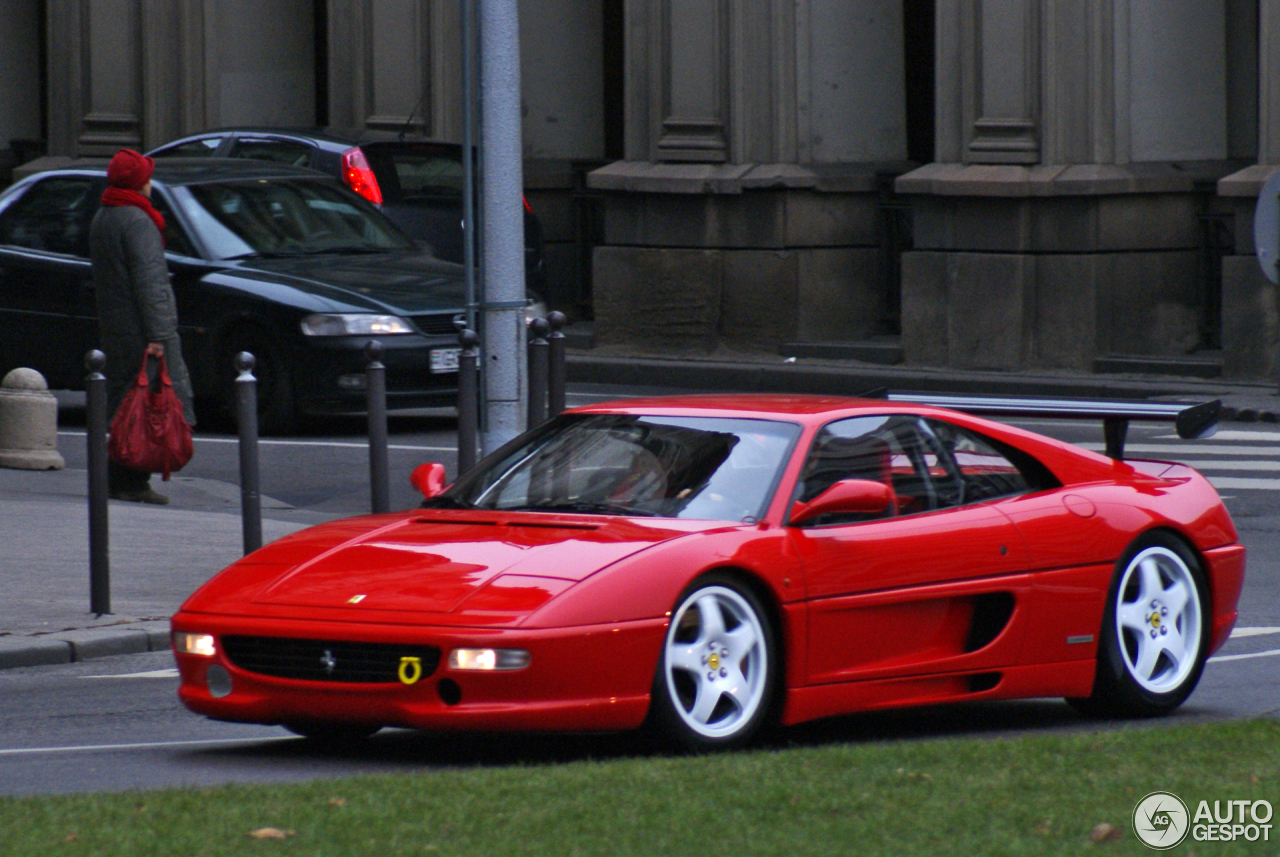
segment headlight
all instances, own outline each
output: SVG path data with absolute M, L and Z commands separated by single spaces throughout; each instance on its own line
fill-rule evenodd
M 456 670 L 474 670 L 481 671 L 504 670 L 517 670 L 528 666 L 531 660 L 529 651 L 513 649 L 455 649 L 450 653 L 449 662 L 450 668 Z
M 414 330 L 406 320 L 395 316 L 364 313 L 350 314 L 311 314 L 301 320 L 301 331 L 308 336 L 354 336 L 411 334 Z
M 173 645 L 176 653 L 211 657 L 216 654 L 216 644 L 215 639 L 212 635 L 183 632 L 173 632 Z
M 530 323 L 537 318 L 546 318 L 548 314 L 548 310 L 546 305 L 543 301 L 531 298 L 526 305 L 525 312 L 525 320 L 526 324 Z

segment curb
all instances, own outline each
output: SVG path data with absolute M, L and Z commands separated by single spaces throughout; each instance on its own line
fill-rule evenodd
M 170 648 L 169 622 L 164 620 L 110 628 L 80 629 L 37 635 L 17 635 L 0 637 L 0 669 L 63 664 L 112 656 L 166 650 Z

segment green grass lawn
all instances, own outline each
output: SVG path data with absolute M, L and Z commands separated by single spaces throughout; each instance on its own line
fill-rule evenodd
M 1152 790 L 1172 791 L 1194 811 L 1199 800 L 1264 799 L 1280 806 L 1280 721 L 1264 721 L 1003 738 L 841 743 L 702 756 L 655 756 L 548 764 L 456 768 L 279 786 L 242 786 L 0 800 L 0 853 L 7 857 L 59 855 L 194 857 L 220 855 L 583 855 L 925 855 L 1152 854 L 1133 835 L 1129 818 L 1137 801 Z M 1280 854 L 1275 834 L 1270 843 L 1185 842 L 1169 853 L 1178 855 Z M 1118 827 L 1119 838 L 1094 843 L 1091 833 L 1102 822 Z M 285 833 L 284 839 L 252 837 L 264 827 Z

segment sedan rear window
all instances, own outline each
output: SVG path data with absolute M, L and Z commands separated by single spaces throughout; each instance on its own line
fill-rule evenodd
M 368 145 L 362 147 L 377 180 L 386 202 L 396 202 L 418 198 L 457 200 L 461 198 L 463 186 L 463 167 L 456 147 L 410 144 Z
M 411 242 L 377 210 L 343 188 L 328 181 L 278 179 L 188 185 L 185 195 L 175 194 L 214 258 L 222 259 L 350 252 L 375 252 L 413 248 Z

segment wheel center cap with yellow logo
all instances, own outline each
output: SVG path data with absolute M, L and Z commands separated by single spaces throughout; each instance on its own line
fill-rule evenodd
M 713 671 L 718 669 L 720 665 L 720 658 L 717 653 L 713 653 L 709 656 L 708 663 L 708 667 Z

